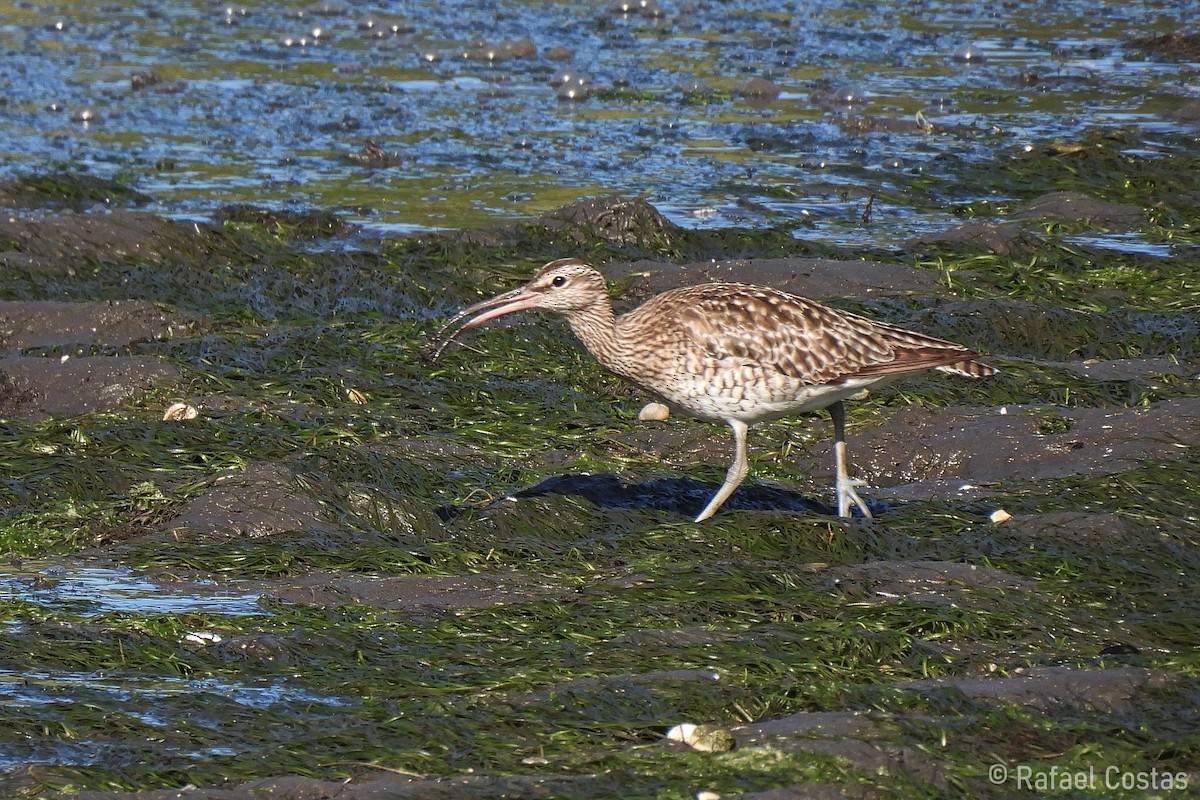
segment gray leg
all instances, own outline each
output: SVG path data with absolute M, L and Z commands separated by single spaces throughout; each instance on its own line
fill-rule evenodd
M 733 431 L 735 447 L 735 455 L 734 460 L 728 470 L 724 483 L 695 520 L 700 522 L 713 516 L 720 507 L 744 479 L 748 471 L 747 448 L 747 436 L 748 426 L 739 420 L 729 419 L 726 421 Z
M 835 484 L 838 506 L 838 516 L 843 517 L 851 516 L 850 507 L 852 501 L 867 519 L 873 516 L 865 503 L 855 491 L 855 487 L 867 485 L 865 481 L 850 478 L 847 465 L 847 449 L 845 439 L 845 413 L 843 403 L 839 401 L 829 406 L 834 428 L 834 447 L 836 480 Z

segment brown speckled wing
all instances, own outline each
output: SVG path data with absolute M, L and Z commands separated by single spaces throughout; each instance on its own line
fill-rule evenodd
M 833 309 L 805 298 L 770 289 L 732 284 L 706 284 L 665 293 L 646 305 L 665 303 L 670 307 L 638 310 L 676 318 L 694 346 L 704 348 L 714 357 L 744 359 L 810 384 L 830 384 L 854 377 L 882 376 L 969 361 L 975 354 L 958 345 Z

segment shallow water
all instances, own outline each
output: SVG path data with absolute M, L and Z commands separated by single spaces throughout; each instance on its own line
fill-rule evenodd
M 288 688 L 278 681 L 262 685 L 250 685 L 211 678 L 198 679 L 142 678 L 127 675 L 113 676 L 102 674 L 71 672 L 41 673 L 12 673 L 0 670 L 0 692 L 7 696 L 5 703 L 32 705 L 64 702 L 64 697 L 54 695 L 63 691 L 87 690 L 109 695 L 112 699 L 122 701 L 179 695 L 212 694 L 251 708 L 266 708 L 275 703 L 295 700 L 339 706 L 340 701 L 293 688 Z M 136 714 L 142 721 L 158 725 L 165 724 L 151 708 L 144 708 Z
M 138 614 L 177 614 L 196 612 L 244 615 L 261 613 L 257 594 L 230 594 L 203 583 L 172 586 L 155 583 L 124 568 L 103 568 L 69 563 L 26 561 L 19 567 L 7 566 L 0 570 L 0 601 L 22 601 L 36 604 L 50 611 L 65 611 L 83 616 L 114 612 L 126 612 Z
M 392 2 L 366 14 L 350 4 L 294 2 L 232 6 L 196 0 L 166 4 L 0 4 L 0 45 L 18 55 L 0 65 L 3 170 L 11 174 L 57 162 L 132 181 L 172 215 L 201 216 L 228 202 L 332 208 L 380 233 L 471 226 L 530 216 L 586 195 L 614 192 L 643 195 L 681 225 L 793 224 L 803 238 L 883 243 L 946 223 L 882 196 L 873 206 L 873 226 L 856 225 L 868 192 L 891 191 L 939 173 L 945 160 L 1004 158 L 1033 141 L 1068 138 L 1097 123 L 1172 129 L 1167 113 L 1197 93 L 1194 65 L 1141 60 L 1127 41 L 1184 27 L 1196 15 L 1187 2 L 949 4 L 894 2 L 866 6 L 846 1 L 663 4 L 663 17 L 613 13 L 606 4 Z M 907 127 L 918 115 L 949 133 L 848 131 L 839 120 L 864 115 Z M 590 96 L 562 102 L 551 79 L 565 72 L 586 76 Z M 372 169 L 350 160 L 371 139 L 400 162 Z M 782 92 L 774 99 L 744 97 L 736 90 L 754 77 L 768 77 Z M 501 44 L 527 39 L 537 54 L 506 59 Z M 140 71 L 161 80 L 135 90 L 130 77 Z M 978 198 L 964 186 L 958 203 Z
M 69 672 L 17 672 L 0 669 L 0 701 L 10 713 L 23 709 L 30 709 L 49 718 L 63 712 L 72 704 L 81 702 L 106 706 L 108 714 L 130 719 L 153 729 L 169 730 L 195 722 L 196 709 L 229 705 L 240 707 L 248 713 L 277 709 L 285 704 L 340 706 L 342 701 L 308 692 L 279 679 L 255 684 L 211 678 L 195 679 L 138 676 L 116 671 L 101 673 Z M 84 765 L 122 758 L 108 742 L 78 739 L 65 735 L 57 739 L 19 746 L 0 746 L 0 768 L 39 763 L 66 765 Z M 194 750 L 180 755 L 195 758 L 210 758 L 231 755 L 235 749 L 218 745 Z M 166 703 L 176 697 L 186 706 L 178 709 Z

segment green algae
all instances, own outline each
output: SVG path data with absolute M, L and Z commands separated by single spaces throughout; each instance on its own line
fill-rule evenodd
M 515 224 L 481 244 L 448 233 L 387 241 L 378 252 L 312 252 L 292 245 L 315 230 L 253 215 L 223 229 L 216 272 L 206 274 L 171 256 L 153 274 L 109 253 L 69 286 L 75 297 L 135 296 L 179 304 L 208 316 L 204 331 L 185 339 L 128 344 L 119 351 L 168 357 L 188 375 L 182 393 L 157 392 L 120 411 L 0 426 L 1 553 L 12 559 L 50 553 L 108 557 L 163 577 L 284 581 L 319 571 L 373 577 L 534 575 L 545 587 L 480 607 L 398 608 L 262 600 L 258 615 L 91 613 L 82 608 L 0 597 L 0 669 L 56 678 L 48 698 L 8 709 L 0 748 L 44 761 L 6 779 L 16 796 L 37 797 L 59 790 L 203 785 L 283 773 L 333 778 L 360 774 L 363 764 L 430 775 L 475 772 L 579 779 L 561 791 L 575 796 L 692 797 L 698 786 L 729 794 L 808 782 L 866 789 L 882 797 L 1003 796 L 984 772 L 991 762 L 1195 769 L 1200 747 L 1179 698 L 1195 691 L 1197 607 L 1187 578 L 1200 570 L 1193 514 L 1200 481 L 1192 452 L 1109 474 L 1010 483 L 995 500 L 1020 520 L 1075 514 L 1043 527 L 996 525 L 987 518 L 995 504 L 920 500 L 890 505 L 873 525 L 809 511 L 731 509 L 701 526 L 654 502 L 621 506 L 553 492 L 504 501 L 506 493 L 554 474 L 686 475 L 715 483 L 724 463 L 663 465 L 659 451 L 617 442 L 638 431 L 639 396 L 595 365 L 559 322 L 482 330 L 434 366 L 419 355 L 442 310 L 515 285 L 540 260 L 580 251 L 597 261 L 827 253 L 777 231 L 662 231 L 631 243 L 578 238 L 539 224 Z M 1095 380 L 1043 360 L 1164 356 L 1194 364 L 1197 342 L 1195 265 L 1186 248 L 1168 258 L 1084 252 L 1053 227 L 1036 259 L 947 252 L 911 260 L 947 277 L 938 297 L 840 304 L 991 350 L 1004 373 L 981 383 L 934 375 L 885 389 L 851 408 L 856 434 L 891 407 L 1044 403 L 1037 434 L 1058 434 L 1070 408 L 1124 408 L 1197 395 L 1194 375 Z M 681 721 L 733 725 L 808 711 L 856 711 L 880 717 L 884 742 L 925 753 L 940 766 L 939 780 L 860 770 L 845 759 L 779 744 L 706 754 L 663 746 L 662 732 Z M 1175 686 L 1138 695 L 1132 716 L 1065 706 L 1057 711 L 900 687 L 919 680 L 1011 674 L 1029 666 L 1149 667 L 1171 675 Z M 288 466 L 296 495 L 316 502 L 326 527 L 263 536 L 164 534 L 164 527 L 223 474 L 265 461 Z M 949 583 L 889 598 L 852 570 L 884 563 L 949 562 L 998 569 L 1018 584 Z M 817 492 L 824 479 L 796 473 L 792 447 L 825 447 L 827 420 L 767 424 L 755 431 L 756 474 Z M 1126 159 L 1055 171 L 1029 164 L 1029 194 L 1067 185 L 1092 187 Z M 1187 244 L 1194 215 L 1172 168 L 1171 213 L 1147 220 L 1147 229 Z M 176 396 L 200 401 L 198 420 L 164 423 L 161 411 Z M 48 296 L 55 289 L 41 277 L 19 275 L 6 291 L 12 297 Z M 76 754 L 90 742 L 121 743 L 84 768 Z M 230 687 L 275 687 L 277 699 L 241 700 Z M 186 644 L 195 630 L 220 634 L 220 644 Z M 174 679 L 198 682 L 189 692 L 174 691 Z
M 1037 406 L 1031 439 L 1069 432 L 1072 409 L 1126 409 L 1197 396 L 1199 152 L 1192 134 L 1100 129 L 1069 139 L 1027 143 L 1006 125 L 1103 94 L 1088 84 L 1068 92 L 1006 87 L 979 76 L 953 100 L 989 125 L 932 130 L 922 168 L 879 171 L 869 163 L 844 165 L 839 203 L 860 206 L 816 225 L 755 203 L 808 198 L 810 144 L 787 123 L 824 124 L 807 100 L 786 99 L 764 112 L 729 108 L 724 91 L 690 99 L 654 87 L 595 91 L 595 102 L 625 101 L 625 112 L 586 105 L 549 110 L 555 124 L 672 114 L 748 125 L 724 152 L 700 135 L 687 160 L 739 166 L 701 196 L 761 212 L 773 228 L 689 231 L 638 226 L 622 241 L 526 217 L 672 159 L 645 160 L 658 137 L 628 136 L 628 167 L 579 177 L 599 160 L 479 158 L 488 173 L 408 148 L 443 135 L 465 142 L 474 132 L 421 122 L 392 140 L 406 148 L 400 170 L 330 175 L 326 161 L 343 156 L 352 127 L 305 141 L 297 174 L 271 169 L 239 185 L 251 158 L 178 125 L 191 156 L 139 156 L 140 131 L 94 126 L 89 140 L 127 151 L 128 186 L 52 170 L 5 187 L 21 206 L 48 209 L 144 203 L 135 181 L 178 180 L 156 195 L 186 204 L 199 193 L 262 202 L 315 198 L 337 210 L 299 213 L 231 206 L 221 225 L 157 222 L 108 246 L 85 243 L 64 256 L 21 234 L 0 234 L 6 299 L 153 299 L 203 314 L 204 325 L 173 340 L 89 348 L 88 355 L 151 354 L 178 365 L 186 379 L 116 410 L 66 419 L 0 422 L 0 558 L 61 555 L 125 564 L 165 580 L 256 581 L 266 594 L 257 614 L 103 612 L 21 586 L 0 590 L 0 680 L 8 693 L 0 727 L 0 794 L 38 798 L 62 790 L 217 786 L 279 774 L 359 779 L 377 767 L 440 776 L 487 773 L 543 780 L 494 795 L 693 798 L 701 788 L 727 795 L 810 784 L 881 797 L 1010 797 L 1015 787 L 990 783 L 988 764 L 1198 771 L 1195 499 L 1200 493 L 1194 449 L 1104 473 L 1006 482 L 985 500 L 938 499 L 881 504 L 876 522 L 844 521 L 785 499 L 826 495 L 827 471 L 798 467 L 795 456 L 828 449 L 828 419 L 785 420 L 754 429 L 752 490 L 772 480 L 796 490 L 736 504 L 704 525 L 689 523 L 689 493 L 703 497 L 724 474 L 728 430 L 678 419 L 651 430 L 635 420 L 643 397 L 596 366 L 557 319 L 479 330 L 435 366 L 421 360 L 421 345 L 450 309 L 517 285 L 543 260 L 570 255 L 608 263 L 806 255 L 905 262 L 943 277 L 943 286 L 894 298 L 841 299 L 836 305 L 977 346 L 1002 375 L 977 383 L 934 374 L 878 391 L 851 407 L 852 454 L 870 452 L 873 427 L 900 407 Z M 782 71 L 790 93 L 846 69 L 907 122 L 927 93 L 875 87 L 895 64 L 879 62 L 874 31 L 972 33 L 979 24 L 854 9 L 822 13 L 868 50 L 849 58 L 805 46 L 809 18 L 785 12 L 728 12 L 727 28 L 690 30 L 666 21 L 596 19 L 585 35 L 624 26 L 634 38 L 701 42 L 682 60 L 646 46 L 651 64 L 703 74 L 734 48 L 806 51 Z M 1045 240 L 1017 257 L 960 246 L 897 250 L 886 216 L 1003 220 L 1043 194 L 1070 190 L 1129 207 L 1127 248 L 1108 250 L 1110 222 L 1049 218 L 1014 222 Z M 731 726 L 801 712 L 861 712 L 876 725 L 862 741 L 933 761 L 933 776 L 892 761 L 872 766 L 783 740 L 711 754 L 664 745 L 663 731 L 681 721 Z M 196 85 L 221 78 L 278 79 L 309 91 L 270 103 L 269 114 L 330 101 L 322 86 L 352 83 L 327 51 L 262 55 L 266 28 L 242 26 L 219 68 L 187 55 L 176 34 L 132 33 L 172 56 L 161 75 Z M 1015 700 L 986 704 L 958 689 L 914 690 L 915 680 L 999 677 L 1045 666 L 1155 669 L 1171 679 L 1113 710 Z M 262 535 L 171 530 L 172 522 L 223 481 L 266 463 L 287 470 L 289 484 L 269 499 L 312 504 L 314 525 Z M 388 604 L 390 597 L 284 601 L 270 595 L 310 578 L 513 578 L 522 588 L 467 602 Z M 87 65 L 102 74 L 113 112 L 141 124 L 154 103 L 118 102 L 133 50 L 115 12 L 73 9 Z M 486 230 L 347 241 L 344 219 L 486 226 L 500 216 L 525 219 Z M 354 110 L 368 126 L 403 109 L 373 106 L 399 82 L 438 79 L 387 52 L 366 68 L 378 95 Z M 1068 8 L 1014 16 L 1017 48 L 1058 40 Z M 560 475 L 613 477 L 628 493 L 512 492 Z M 896 54 L 934 90 L 962 68 L 932 49 L 911 59 L 902 44 Z M 1163 359 L 1121 379 L 1088 378 L 1056 361 Z M 1171 107 L 1183 73 L 1162 72 L 1134 114 Z M 1171 33 L 1130 43 L 1146 53 L 1186 57 L 1196 37 Z M 895 118 L 858 128 L 866 160 L 883 153 Z M 1109 58 L 1087 40 L 1055 51 L 1056 71 L 1075 78 L 1070 58 Z M 13 48 L 62 48 L 73 44 L 12 25 Z M 773 148 L 789 177 L 754 175 L 755 151 Z M 1116 12 L 1090 28 L 1119 41 L 1134 20 Z M 163 422 L 163 409 L 179 399 L 198 405 L 197 420 Z M 931 581 L 938 562 L 1000 571 L 979 582 L 952 570 Z M 0 3 L 22 27 L 46 23 L 44 12 Z M 831 230 L 867 245 L 840 247 L 803 241 Z M 206 17 L 186 12 L 169 23 L 189 37 Z M 53 358 L 81 355 L 71 344 L 25 351 Z M 510 107 L 477 107 L 448 96 L 485 120 Z M 742 31 L 751 16 L 772 20 L 772 28 Z M 193 111 L 221 117 L 232 107 L 214 103 Z M 1150 29 L 1164 34 L 1177 24 L 1162 14 Z M 997 507 L 1016 515 L 1008 524 L 990 521 Z M 48 139 L 79 135 L 51 124 Z
M 0 197 L 8 203 L 24 207 L 36 207 L 65 208 L 80 210 L 96 204 L 141 205 L 150 202 L 151 198 L 133 188 L 123 181 L 107 179 L 74 172 L 64 166 L 62 170 L 53 170 L 22 176 L 0 187 Z

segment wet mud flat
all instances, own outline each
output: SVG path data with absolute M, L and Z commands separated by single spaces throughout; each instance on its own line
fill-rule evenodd
M 1103 135 L 1066 154 L 1045 149 L 1007 167 L 1032 184 L 1024 202 L 882 252 L 811 245 L 780 229 L 681 230 L 643 200 L 613 196 L 573 203 L 524 223 L 370 240 L 317 216 L 231 207 L 214 223 L 176 222 L 136 207 L 64 209 L 56 190 L 0 222 L 0 259 L 9 278 L 0 308 L 0 461 L 3 471 L 0 691 L 5 695 L 0 784 L 8 797 L 344 797 L 868 797 L 1009 796 L 1020 768 L 1155 777 L 1161 797 L 1196 779 L 1200 458 L 1200 278 L 1196 266 L 1200 152 L 1185 146 L 1169 165 L 1114 156 Z M 713 520 L 689 522 L 722 478 L 730 452 L 726 430 L 688 420 L 638 421 L 644 398 L 594 365 L 558 319 L 538 318 L 481 329 L 432 366 L 420 349 L 449 310 L 516 283 L 548 258 L 583 254 L 600 266 L 625 309 L 662 288 L 718 278 L 766 283 L 979 348 L 1003 373 L 984 382 L 922 375 L 851 404 L 851 456 L 876 520 L 840 520 L 829 513 L 829 420 L 822 415 L 757 426 L 751 433 L 752 476 Z M 1155 214 L 1081 177 L 1126 167 L 1177 189 L 1155 200 Z M 1086 247 L 1071 237 L 1121 226 L 1173 244 L 1166 256 Z
M 1189 796 L 1200 779 L 1197 703 L 1200 356 L 1200 106 L 1193 91 L 1200 44 L 1182 4 L 1015 1 L 995 10 L 962 3 L 391 3 L 285 2 L 232 5 L 182 0 L 166 4 L 0 4 L 0 121 L 0 593 L 0 797 L 176 797 L 828 797 Z M 560 320 L 533 316 L 475 331 L 434 366 L 420 356 L 427 338 L 453 309 L 518 284 L 545 260 L 585 256 L 607 275 L 619 311 L 667 288 L 714 279 L 765 283 L 977 348 L 1003 372 L 987 382 L 919 375 L 850 404 L 851 458 L 875 521 L 832 517 L 830 423 L 824 414 L 754 428 L 751 477 L 711 521 L 690 522 L 722 479 L 731 452 L 727 429 L 683 419 L 638 420 L 645 398 L 595 366 Z

